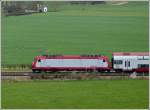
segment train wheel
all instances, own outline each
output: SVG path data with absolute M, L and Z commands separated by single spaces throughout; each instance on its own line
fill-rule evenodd
M 108 73 L 110 73 L 110 70 L 107 70 Z
M 43 71 L 39 70 L 38 69 L 38 73 L 41 73 Z
M 122 73 L 123 71 L 119 69 L 115 70 L 116 73 Z
M 98 70 L 99 73 L 104 73 L 106 71 L 104 70 Z
M 33 73 L 41 73 L 41 70 L 32 70 Z
M 32 72 L 35 73 L 36 73 L 36 70 L 33 69 Z
M 94 71 L 92 69 L 88 69 L 87 72 L 92 73 Z

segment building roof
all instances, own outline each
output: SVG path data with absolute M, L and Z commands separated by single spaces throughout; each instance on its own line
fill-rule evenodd
M 113 56 L 149 56 L 149 52 L 115 52 L 114 51 Z

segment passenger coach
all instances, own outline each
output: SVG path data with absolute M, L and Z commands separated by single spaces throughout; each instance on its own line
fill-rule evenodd
M 149 72 L 149 53 L 147 52 L 128 52 L 130 53 L 124 52 L 115 52 L 114 54 L 113 52 L 112 58 L 112 62 L 113 68 L 115 71 L 119 71 L 120 73 L 120 71 L 131 72 L 140 72 L 138 73 L 142 72 L 147 73 Z

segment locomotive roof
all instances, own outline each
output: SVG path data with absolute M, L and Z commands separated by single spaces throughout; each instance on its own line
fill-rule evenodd
M 149 56 L 149 52 L 115 52 L 114 51 L 113 56 Z
M 60 58 L 67 59 L 74 59 L 75 58 L 76 59 L 85 58 L 89 59 L 87 58 L 92 59 L 102 58 L 107 59 L 108 57 L 107 56 L 95 55 L 55 55 L 57 56 L 53 55 L 44 55 L 40 56 L 37 56 L 37 58 L 56 58 L 60 59 L 58 58 L 62 59 Z

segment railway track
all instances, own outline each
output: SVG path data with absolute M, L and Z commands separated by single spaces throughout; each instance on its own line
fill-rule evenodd
M 53 79 L 51 80 L 56 79 L 80 79 L 78 80 L 83 79 L 126 79 L 131 78 L 130 74 L 128 73 L 95 73 L 97 72 L 93 73 L 81 72 L 76 73 L 70 72 L 64 72 L 50 73 L 44 74 L 46 73 L 40 73 L 36 74 L 31 72 L 3 72 L 1 73 L 2 79 L 18 79 L 16 78 L 24 79 L 22 78 L 27 79 Z M 146 77 L 144 76 L 136 76 L 136 78 L 144 78 Z M 147 76 L 146 76 L 147 79 L 149 77 Z
M 55 72 L 51 73 L 39 73 L 25 72 L 3 72 L 2 71 L 1 76 L 24 76 L 39 75 L 61 75 L 59 76 L 64 75 L 82 75 L 80 74 L 84 75 L 82 74 L 89 75 L 91 74 L 92 75 L 107 76 L 127 76 L 130 74 L 128 73 L 112 73 L 114 72 L 106 73 L 102 73 L 94 72 L 92 73 L 88 72 L 90 73 L 86 72 L 61 72 L 53 73 Z
M 33 72 L 1 72 L 1 76 L 30 76 L 32 73 Z

